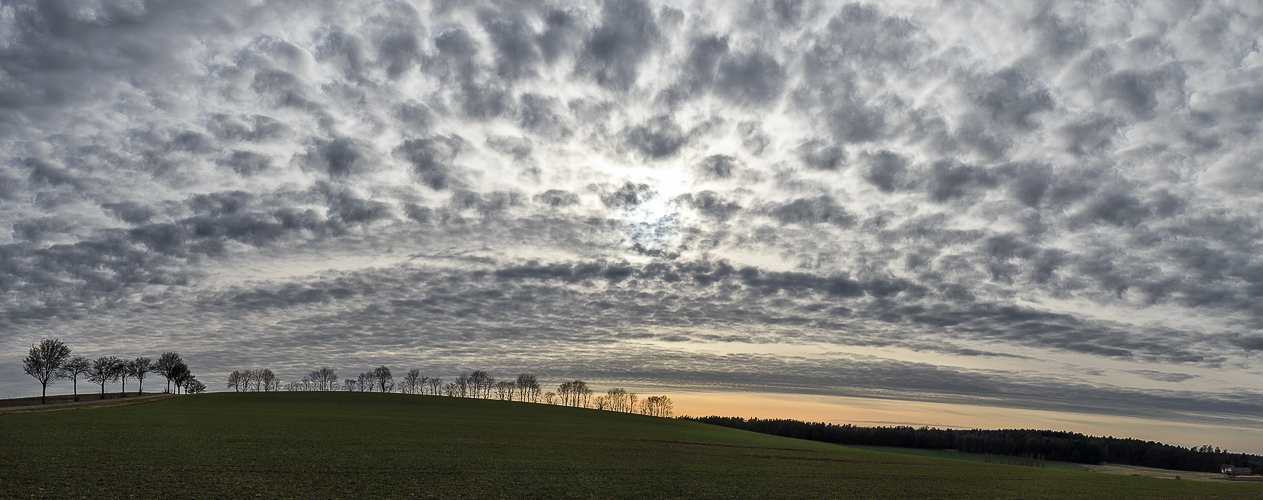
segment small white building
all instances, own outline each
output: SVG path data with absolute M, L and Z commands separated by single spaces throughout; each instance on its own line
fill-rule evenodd
M 1249 468 L 1239 467 L 1235 467 L 1230 464 L 1225 464 L 1221 466 L 1221 472 L 1225 478 L 1231 479 L 1240 476 L 1252 475 L 1253 471 Z

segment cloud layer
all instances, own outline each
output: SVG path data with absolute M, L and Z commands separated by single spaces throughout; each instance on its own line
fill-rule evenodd
M 1262 138 L 1263 8 L 1226 2 L 1105 3 L 1067 6 L 1039 2 L 838 4 L 775 0 L 713 5 L 701 2 L 9 2 L 0 7 L 0 216 L 0 346 L 13 353 L 44 336 L 60 336 L 85 353 L 178 349 L 208 375 L 263 364 L 292 379 L 314 365 L 417 364 L 439 375 L 475 368 L 532 372 L 646 386 L 859 395 L 1188 418 L 1199 412 L 1248 421 L 1263 374 L 1254 359 L 1263 346 Z M 20 391 L 20 373 L 13 360 L 0 360 L 6 390 Z

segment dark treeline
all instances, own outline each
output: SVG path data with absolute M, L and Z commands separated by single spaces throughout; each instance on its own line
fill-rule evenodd
M 565 381 L 558 385 L 556 392 L 544 390 L 535 374 L 520 374 L 513 378 L 498 379 L 487 372 L 479 370 L 461 374 L 448 382 L 439 377 L 422 376 L 420 368 L 410 369 L 397 381 L 390 368 L 383 365 L 359 374 L 356 378 L 339 379 L 337 372 L 326 366 L 311 371 L 301 380 L 287 383 L 280 381 L 269 368 L 232 371 L 227 378 L 226 387 L 238 392 L 313 391 L 395 392 L 414 395 L 426 395 L 500 400 L 551 404 L 664 417 L 672 417 L 673 403 L 668 396 L 651 396 L 643 398 L 622 388 L 612 388 L 599 395 L 582 380 Z
M 865 427 L 793 420 L 710 416 L 706 417 L 679 417 L 693 421 L 781 436 L 840 444 L 954 450 L 962 452 L 997 455 L 1011 457 L 1040 456 L 1047 460 L 1087 464 L 1114 463 L 1184 471 L 1219 472 L 1223 463 L 1240 467 L 1263 467 L 1263 457 L 1243 453 L 1235 454 L 1210 446 L 1187 448 L 1138 439 L 1090 436 L 1071 432 L 1021 429 L 1009 430 L 960 430 L 905 426 L 885 427 Z
M 121 395 L 126 396 L 127 380 L 136 381 L 138 394 L 143 394 L 143 381 L 151 373 L 167 378 L 166 392 L 172 392 L 172 386 L 177 394 L 182 389 L 188 393 L 199 393 L 206 390 L 206 386 L 197 380 L 179 354 L 172 352 L 165 352 L 156 360 L 146 357 L 129 359 L 112 356 L 103 356 L 93 359 L 71 354 L 71 349 L 58 339 L 45 339 L 33 346 L 23 360 L 23 371 L 35 378 L 41 385 L 41 404 L 46 403 L 47 387 L 56 380 L 71 380 L 75 401 L 80 401 L 76 386 L 81 378 L 100 386 L 101 399 L 105 398 L 106 384 L 119 382 Z

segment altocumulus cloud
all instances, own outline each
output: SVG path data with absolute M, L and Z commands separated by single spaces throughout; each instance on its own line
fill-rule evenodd
M 1241 422 L 1256 414 L 1263 333 L 1262 143 L 1263 9 L 1247 2 L 1150 2 L 1060 6 L 1043 2 L 834 4 L 804 1 L 696 2 L 66 2 L 7 1 L 0 9 L 0 237 L 0 347 L 13 353 L 44 336 L 58 336 L 85 354 L 140 354 L 149 347 L 178 349 L 210 377 L 244 366 L 269 365 L 291 379 L 313 366 L 419 365 L 438 375 L 476 368 L 654 387 L 873 396 L 1183 418 L 1208 413 Z M 16 359 L 0 360 L 5 391 L 23 391 Z

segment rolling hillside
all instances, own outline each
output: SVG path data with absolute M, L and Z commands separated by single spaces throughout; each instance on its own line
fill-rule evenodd
M 690 422 L 554 406 L 456 398 L 364 393 L 222 393 L 181 397 L 130 406 L 0 415 L 0 496 L 5 498 L 156 497 L 175 495 L 188 498 L 555 498 L 1064 498 L 1260 498 L 1263 485 L 1181 481 L 979 463 L 895 454 L 770 436 Z

